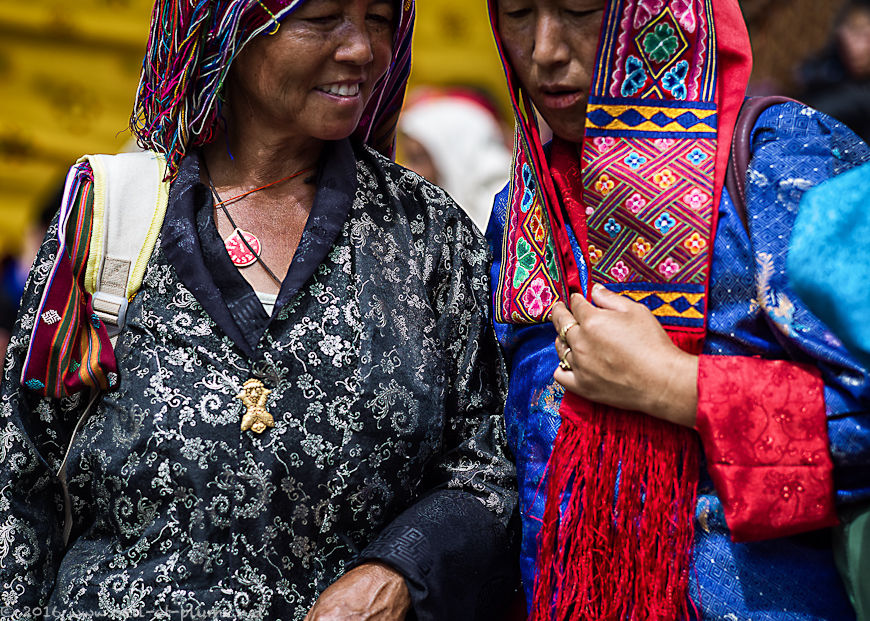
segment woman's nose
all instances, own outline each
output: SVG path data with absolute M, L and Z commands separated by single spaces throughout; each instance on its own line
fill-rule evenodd
M 356 24 L 356 20 L 348 20 L 346 28 L 342 29 L 341 38 L 341 42 L 336 54 L 336 59 L 341 62 L 346 62 L 358 65 L 365 65 L 371 62 L 374 57 L 371 36 L 366 27 L 365 21 Z
M 535 26 L 534 39 L 532 43 L 532 59 L 534 63 L 542 67 L 557 66 L 570 61 L 570 49 L 563 36 L 564 32 L 562 24 L 558 17 L 544 13 L 539 15 Z

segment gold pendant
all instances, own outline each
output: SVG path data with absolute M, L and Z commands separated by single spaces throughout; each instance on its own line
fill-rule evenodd
M 243 402 L 248 410 L 242 419 L 241 426 L 242 431 L 252 430 L 259 435 L 269 427 L 274 427 L 274 421 L 272 415 L 264 408 L 267 398 L 271 391 L 265 388 L 261 381 L 254 379 L 249 379 L 243 385 L 242 391 L 235 396 Z

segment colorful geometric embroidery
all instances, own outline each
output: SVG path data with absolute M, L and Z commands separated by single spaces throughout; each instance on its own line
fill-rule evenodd
M 31 390 L 37 391 L 41 390 L 45 387 L 44 383 L 38 380 L 34 379 L 30 379 L 23 383 L 25 386 Z
M 667 328 L 703 330 L 714 219 L 714 184 L 719 116 L 715 99 L 717 59 L 712 0 L 625 0 L 609 2 L 606 7 L 596 69 L 587 106 L 585 139 L 581 153 L 582 214 L 571 213 L 573 223 L 585 222 L 585 239 L 580 240 L 591 279 L 647 305 Z M 495 294 L 497 321 L 517 323 L 541 322 L 560 295 L 566 279 L 560 279 L 549 219 L 566 205 L 545 204 L 537 174 L 550 169 L 533 165 L 527 141 L 534 121 L 525 113 L 521 95 L 514 94 L 519 126 L 510 202 L 506 220 L 500 278 Z
M 714 174 L 718 117 L 714 96 L 716 56 L 711 21 L 712 1 L 706 0 L 697 18 L 690 4 L 682 0 L 650 0 L 618 3 L 607 14 L 599 51 L 599 64 L 587 111 L 587 134 L 582 153 L 583 202 L 588 207 L 586 220 L 592 279 L 647 305 L 665 326 L 676 328 L 703 328 L 713 220 Z
M 684 134 L 691 134 L 695 137 L 715 138 L 716 133 L 717 113 L 715 106 L 705 106 L 672 102 L 661 102 L 657 105 L 638 105 L 632 100 L 615 100 L 611 98 L 591 98 L 587 108 L 587 132 L 589 136 L 604 135 L 615 135 L 653 137 L 685 137 Z
M 546 320 L 554 304 L 560 299 L 561 279 L 553 239 L 544 210 L 539 187 L 531 167 L 524 157 L 524 151 L 517 144 L 510 193 L 511 201 L 502 251 L 504 258 L 497 291 L 495 309 L 495 320 L 505 323 L 538 323 Z
M 61 321 L 61 316 L 54 310 L 50 310 L 43 313 L 41 317 L 44 322 L 49 325 L 52 325 L 60 321 Z
M 604 283 L 653 282 L 705 284 L 707 277 L 707 256 L 712 219 L 713 170 L 715 158 L 715 141 L 706 139 L 685 139 L 656 144 L 650 140 L 619 138 L 602 153 L 594 140 L 587 140 L 583 154 L 584 203 L 595 208 L 587 217 L 588 241 L 599 255 L 593 262 L 593 280 Z
M 655 285 L 630 283 L 622 285 L 610 285 L 611 289 L 639 303 L 644 304 L 663 324 L 675 327 L 690 328 L 703 328 L 706 309 L 706 297 L 703 286 L 680 286 L 667 289 Z

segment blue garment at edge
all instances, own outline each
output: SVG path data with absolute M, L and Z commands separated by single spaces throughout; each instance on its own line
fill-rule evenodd
M 870 380 L 867 373 L 789 289 L 784 280 L 789 236 L 801 196 L 809 188 L 870 159 L 870 149 L 845 126 L 826 116 L 794 102 L 768 108 L 754 127 L 747 197 L 751 243 L 726 190 L 721 203 L 712 265 L 706 353 L 716 355 L 750 355 L 815 363 L 823 374 L 838 507 L 844 508 L 870 499 Z M 732 542 L 720 501 L 708 475 L 702 465 L 696 513 L 694 561 L 689 592 L 700 618 L 755 621 L 824 619 L 840 621 L 855 619 L 835 567 L 827 531 L 746 544 Z M 559 424 L 558 411 L 563 393 L 551 377 L 559 361 L 553 343 L 557 335 L 550 324 L 527 326 L 495 324 L 510 365 L 510 388 L 505 414 L 508 439 L 517 461 L 523 534 L 521 564 L 526 595 L 530 600 L 534 577 L 535 544 L 545 503 L 545 490 L 541 480 Z M 507 198 L 507 188 L 498 195 L 487 234 L 495 258 L 491 278 L 498 282 Z M 773 266 L 767 279 L 756 279 L 756 266 L 762 260 Z M 758 307 L 759 295 L 767 295 L 768 314 Z
M 870 258 L 870 164 L 866 164 L 810 189 L 803 198 L 792 236 L 787 265 L 789 278 L 795 291 L 815 314 L 820 317 L 856 356 L 866 365 L 870 364 Z

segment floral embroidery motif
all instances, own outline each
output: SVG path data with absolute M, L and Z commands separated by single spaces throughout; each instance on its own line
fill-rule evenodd
M 669 280 L 681 270 L 681 266 L 675 261 L 669 257 L 660 263 L 657 269 L 662 276 L 666 279 Z
M 536 264 L 536 258 L 529 243 L 525 239 L 521 238 L 517 242 L 516 246 L 517 262 L 513 282 L 513 287 L 519 287 L 527 280 Z
M 531 315 L 536 316 L 542 316 L 545 310 L 553 303 L 554 299 L 552 293 L 543 278 L 535 278 L 521 296 L 521 301 Z
M 643 47 L 645 52 L 652 61 L 660 64 L 666 62 L 676 53 L 679 43 L 679 41 L 672 27 L 666 23 L 661 23 L 655 27 L 654 31 L 647 34 L 643 40 Z
M 588 245 L 589 261 L 593 266 L 599 263 L 603 256 L 603 251 L 591 244 Z
M 692 8 L 692 4 L 691 0 L 671 0 L 670 8 L 677 19 L 681 27 L 690 34 L 695 32 L 697 26 L 695 14 Z
M 692 165 L 697 166 L 704 162 L 709 156 L 697 147 L 687 154 L 686 158 Z
M 615 238 L 618 235 L 622 228 L 622 226 L 616 222 L 615 218 L 609 218 L 603 228 L 609 234 L 611 238 Z
M 699 233 L 695 232 L 683 242 L 683 246 L 693 255 L 697 255 L 707 247 L 707 242 Z
M 632 251 L 638 258 L 643 259 L 646 255 L 652 249 L 652 245 L 643 237 L 638 237 L 635 241 L 632 246 Z
M 595 188 L 597 192 L 606 197 L 608 195 L 615 189 L 615 181 L 606 174 L 602 174 L 599 178 L 595 183 Z
M 676 100 L 686 100 L 688 93 L 685 83 L 686 78 L 688 74 L 689 64 L 684 60 L 679 62 L 671 69 L 666 72 L 662 81 L 664 88 L 670 91 Z
M 521 209 L 523 213 L 527 213 L 535 201 L 536 182 L 528 164 L 523 164 L 522 173 L 524 188 L 521 204 Z
M 644 26 L 652 19 L 659 14 L 664 7 L 665 0 L 640 0 L 637 5 L 634 21 L 634 28 L 638 30 Z
M 642 156 L 635 151 L 632 151 L 624 160 L 625 164 L 635 170 L 639 169 L 643 165 L 649 160 L 647 158 Z
M 637 57 L 633 55 L 629 55 L 626 61 L 626 65 L 625 70 L 626 76 L 621 87 L 621 92 L 622 96 L 627 97 L 633 96 L 644 87 L 647 82 L 648 78 L 647 74 L 643 66 L 643 62 Z
M 603 154 L 607 152 L 615 146 L 617 141 L 616 138 L 609 136 L 605 137 L 598 137 L 594 138 L 592 142 L 601 154 Z
M 625 205 L 633 214 L 637 214 L 645 208 L 648 204 L 645 198 L 638 193 L 634 193 L 625 200 Z
M 676 140 L 672 138 L 656 138 L 653 142 L 656 148 L 662 151 L 666 151 L 676 144 Z
M 691 209 L 697 211 L 707 206 L 713 198 L 710 195 L 699 188 L 695 187 L 682 197 L 682 201 Z
M 546 229 L 543 223 L 541 209 L 536 207 L 529 225 L 532 231 L 535 240 L 539 245 L 546 239 Z
M 653 175 L 653 182 L 663 190 L 669 189 L 677 182 L 677 178 L 671 170 L 667 168 L 658 172 Z
M 666 235 L 672 227 L 676 225 L 676 221 L 667 211 L 658 217 L 654 224 L 655 228 L 659 230 L 663 234 L 661 235 Z
M 610 272 L 614 279 L 618 282 L 625 282 L 630 274 L 630 270 L 624 262 L 620 260 L 611 268 Z

